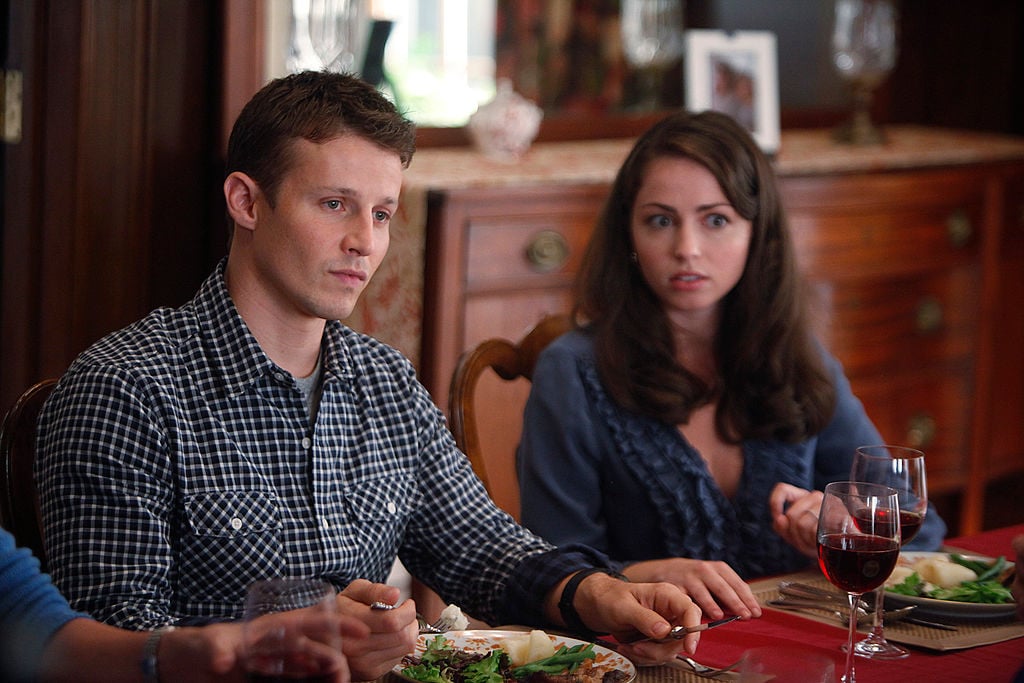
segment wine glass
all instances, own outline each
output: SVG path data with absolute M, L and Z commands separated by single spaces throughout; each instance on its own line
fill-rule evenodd
M 855 683 L 853 638 L 857 628 L 857 615 L 861 594 L 879 587 L 889 576 L 897 563 L 900 547 L 900 522 L 898 492 L 893 488 L 879 484 L 854 481 L 841 481 L 828 484 L 825 489 L 818 520 L 817 535 L 819 566 L 827 579 L 848 594 L 850 612 L 847 638 L 845 672 L 841 680 L 845 683 Z
M 642 88 L 643 96 L 638 108 L 645 110 L 655 110 L 659 104 L 659 94 L 665 70 L 683 54 L 683 0 L 622 0 L 620 22 L 623 52 L 625 58 L 629 65 L 639 70 L 643 79 Z
M 248 589 L 244 611 L 244 667 L 248 681 L 263 683 L 286 681 L 293 683 L 334 680 L 340 666 L 341 644 L 335 588 L 323 580 L 279 578 L 254 582 Z M 324 656 L 322 645 L 326 645 L 331 656 Z
M 901 546 L 904 546 L 916 536 L 921 527 L 927 511 L 927 490 L 924 453 L 919 450 L 907 447 L 883 445 L 860 447 L 856 449 L 850 475 L 852 480 L 885 484 L 897 490 L 899 499 L 899 510 L 901 533 Z M 909 656 L 909 651 L 886 640 L 884 636 L 883 618 L 884 608 L 884 583 L 876 589 L 874 599 L 874 625 L 868 637 L 858 642 L 854 648 L 856 654 L 875 659 L 899 659 Z
M 898 14 L 892 0 L 836 0 L 832 48 L 834 64 L 840 76 L 851 83 L 853 89 L 854 107 L 852 118 L 835 131 L 834 137 L 841 142 L 863 145 L 884 143 L 884 133 L 870 121 L 870 108 L 873 90 L 884 80 L 895 65 L 898 50 L 896 37 Z
M 363 20 L 361 0 L 309 0 L 308 29 L 310 41 L 315 52 L 325 69 L 343 72 L 352 72 L 356 71 L 357 47 L 360 38 L 359 33 Z

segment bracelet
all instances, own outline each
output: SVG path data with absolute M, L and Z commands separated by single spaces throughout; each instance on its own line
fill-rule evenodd
M 175 630 L 175 626 L 166 626 L 155 630 L 150 633 L 144 645 L 140 665 L 143 681 L 146 683 L 159 683 L 159 675 L 157 653 L 160 641 L 163 635 L 168 632 Z
M 595 635 L 584 623 L 574 606 L 574 598 L 580 583 L 588 577 L 596 573 L 603 573 L 627 582 L 627 577 L 611 569 L 596 567 L 592 567 L 581 571 L 573 575 L 565 585 L 558 603 L 558 609 L 567 627 L 573 631 L 591 637 Z

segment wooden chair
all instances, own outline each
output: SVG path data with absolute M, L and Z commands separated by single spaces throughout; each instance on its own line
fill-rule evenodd
M 46 571 L 46 562 L 37 492 L 33 476 L 33 464 L 35 459 L 36 423 L 39 412 L 56 383 L 56 379 L 47 379 L 36 384 L 23 393 L 6 415 L 0 433 L 0 523 L 13 534 L 19 546 L 29 548 Z
M 520 515 L 519 492 L 515 461 L 515 454 L 522 426 L 522 413 L 536 361 L 540 353 L 550 342 L 573 327 L 569 315 L 553 315 L 544 318 L 517 343 L 504 339 L 490 339 L 463 353 L 453 374 L 449 397 L 449 422 L 457 444 L 469 458 L 475 471 L 496 503 L 518 520 Z

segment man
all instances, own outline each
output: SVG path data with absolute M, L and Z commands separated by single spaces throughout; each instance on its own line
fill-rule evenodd
M 238 617 L 246 585 L 272 575 L 323 577 L 341 587 L 340 610 L 369 626 L 370 636 L 346 639 L 345 652 L 355 680 L 381 676 L 412 648 L 417 630 L 412 600 L 392 610 L 370 610 L 371 602 L 398 600 L 398 589 L 383 584 L 397 554 L 411 573 L 472 615 L 490 623 L 554 624 L 617 634 L 663 636 L 673 624 L 696 624 L 701 611 L 681 590 L 669 584 L 630 584 L 605 573 L 579 571 L 608 565 L 605 557 L 585 547 L 556 549 L 521 527 L 491 503 L 408 361 L 391 348 L 341 325 L 388 250 L 388 223 L 397 208 L 403 173 L 414 152 L 414 129 L 377 90 L 348 75 L 307 72 L 270 82 L 243 109 L 229 139 L 224 197 L 234 226 L 229 254 L 190 302 L 178 310 L 162 309 L 98 342 L 75 361 L 52 394 L 40 418 L 38 479 L 53 579 L 75 607 L 109 623 L 137 629 Z M 631 655 L 653 661 L 668 659 L 679 645 L 647 643 L 631 645 Z M 693 633 L 683 643 L 692 652 L 698 639 Z

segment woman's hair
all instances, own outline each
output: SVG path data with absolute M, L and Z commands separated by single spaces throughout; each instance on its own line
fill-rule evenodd
M 398 155 L 403 167 L 407 167 L 415 150 L 415 126 L 397 111 L 395 105 L 371 85 L 352 75 L 326 71 L 306 71 L 269 81 L 245 106 L 237 118 L 229 138 L 226 160 L 226 176 L 236 171 L 245 173 L 258 183 L 271 206 L 275 203 L 277 190 L 282 179 L 291 168 L 293 141 L 301 138 L 319 144 L 347 134 L 358 136 Z
M 574 316 L 593 325 L 597 368 L 608 393 L 625 409 L 673 424 L 687 422 L 693 410 L 717 399 L 716 429 L 721 439 L 734 443 L 753 437 L 797 441 L 822 431 L 834 412 L 835 392 L 808 324 L 804 283 L 798 272 L 773 168 L 749 133 L 727 115 L 709 111 L 697 114 L 678 112 L 663 119 L 639 138 L 618 173 L 585 254 L 578 278 Z M 747 258 L 742 278 L 723 299 L 714 344 L 717 379 L 710 385 L 679 364 L 667 315 L 632 257 L 631 218 L 634 203 L 651 160 L 664 157 L 688 158 L 708 168 L 737 212 L 753 224 Z

